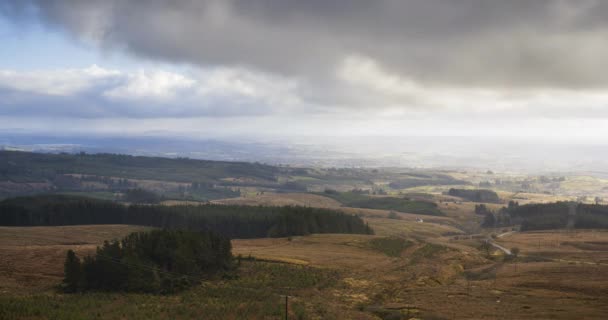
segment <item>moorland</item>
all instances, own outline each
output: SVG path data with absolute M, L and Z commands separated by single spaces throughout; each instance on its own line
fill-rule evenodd
M 608 310 L 608 232 L 606 228 L 608 181 L 591 173 L 546 173 L 538 175 L 488 170 L 460 171 L 402 168 L 300 168 L 262 164 L 141 157 L 106 154 L 48 154 L 2 151 L 0 157 L 0 221 L 0 319 L 194 319 L 284 319 L 286 295 L 289 319 L 602 319 Z M 95 256 L 104 242 L 123 239 L 134 232 L 148 232 L 159 229 L 212 231 L 231 240 L 231 270 L 206 274 L 185 288 L 168 293 L 121 290 L 89 290 L 72 294 L 62 289 L 67 251 L 72 249 L 77 257 Z M 168 266 L 155 266 L 158 272 L 170 270 Z M 244 228 L 255 220 L 256 230 Z M 242 228 L 230 229 L 225 226 L 238 224 Z

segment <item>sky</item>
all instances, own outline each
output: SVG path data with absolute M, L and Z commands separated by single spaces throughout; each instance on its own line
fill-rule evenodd
M 295 141 L 325 141 L 329 138 L 437 136 L 497 137 L 603 145 L 608 132 L 608 37 L 608 2 L 600 0 L 348 0 L 173 0 L 131 1 L 109 0 L 4 0 L 0 5 L 0 128 L 0 132 L 69 135 L 141 136 L 152 135 Z

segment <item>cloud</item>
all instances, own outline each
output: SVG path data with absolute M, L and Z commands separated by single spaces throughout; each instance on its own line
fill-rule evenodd
M 163 71 L 149 72 L 141 70 L 133 74 L 127 75 L 125 81 L 125 85 L 114 88 L 103 93 L 104 96 L 119 99 L 138 99 L 143 98 L 166 99 L 174 98 L 178 91 L 191 88 L 195 83 L 195 81 L 178 74 Z
M 427 86 L 389 71 L 377 61 L 361 56 L 349 56 L 333 72 L 333 81 L 314 83 L 236 67 L 192 68 L 180 71 L 170 71 L 159 69 L 142 69 L 130 72 L 106 69 L 96 65 L 87 68 L 28 71 L 0 70 L 0 116 L 64 116 L 78 118 L 109 118 L 114 117 L 141 118 L 228 117 L 286 115 L 296 118 L 306 115 L 331 118 L 352 117 L 386 119 L 421 117 L 478 118 L 483 119 L 502 118 L 608 118 L 608 93 L 595 89 L 576 90 L 568 89 L 506 90 L 499 91 L 482 88 L 442 87 Z
M 52 96 L 67 96 L 87 90 L 94 86 L 98 86 L 104 83 L 111 82 L 117 78 L 121 73 L 117 71 L 103 69 L 95 65 L 85 69 L 50 70 L 19 72 L 8 70 L 0 70 L 0 87 L 12 90 Z
M 294 92 L 297 88 L 297 84 L 290 80 L 236 68 L 198 69 L 184 74 L 162 70 L 147 70 L 143 69 L 133 72 L 110 70 L 95 65 L 81 69 L 25 71 L 0 70 L 0 115 L 9 116 L 62 116 L 91 118 L 126 117 L 139 117 L 146 118 L 207 116 L 216 117 L 254 115 L 283 112 L 301 103 Z
M 105 50 L 123 50 L 154 59 L 203 65 L 245 66 L 272 73 L 307 78 L 316 81 L 350 55 L 361 55 L 373 59 L 400 76 L 422 83 L 445 86 L 504 88 L 520 87 L 567 88 L 607 87 L 608 78 L 598 71 L 608 68 L 608 43 L 604 40 L 608 25 L 608 2 L 598 0 L 567 1 L 563 0 L 486 0 L 424 0 L 328 1 L 272 0 L 134 1 L 104 0 L 64 1 L 8 0 L 3 9 L 14 17 L 25 16 L 30 12 L 49 25 L 66 31 Z
M 59 30 L 104 52 L 124 52 L 137 63 L 139 59 L 179 65 L 178 71 L 149 67 L 135 71 L 113 70 L 98 66 L 82 69 L 24 71 L 0 70 L 0 116 L 10 122 L 17 118 L 39 123 L 54 118 L 87 118 L 79 125 L 88 129 L 90 122 L 103 129 L 144 131 L 154 127 L 171 130 L 240 132 L 244 135 L 266 132 L 271 135 L 302 134 L 352 135 L 376 132 L 391 134 L 462 134 L 483 135 L 484 131 L 505 134 L 573 135 L 578 132 L 591 136 L 605 131 L 603 123 L 608 116 L 608 79 L 602 70 L 608 70 L 608 42 L 604 40 L 608 29 L 608 2 L 597 0 L 482 0 L 362 0 L 340 1 L 314 0 L 191 0 L 119 1 L 3 0 L 0 11 L 18 23 L 40 22 L 48 29 Z

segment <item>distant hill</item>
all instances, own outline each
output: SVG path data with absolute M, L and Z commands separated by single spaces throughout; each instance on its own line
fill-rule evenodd
M 135 188 L 149 189 L 172 198 L 196 200 L 201 201 L 238 196 L 238 187 L 247 186 L 280 187 L 277 178 L 281 171 L 287 171 L 278 167 L 256 163 L 215 161 L 174 158 L 151 157 L 111 154 L 88 154 L 84 153 L 74 154 L 62 153 L 58 154 L 11 151 L 0 151 L 0 198 L 21 195 L 54 192 L 88 192 L 90 196 L 111 199 L 112 193 L 121 192 Z M 163 181 L 167 183 L 158 183 L 152 181 Z
M 470 183 L 439 172 L 407 170 L 392 168 L 306 168 L 252 163 L 140 156 L 104 153 L 94 154 L 82 153 L 40 153 L 0 150 L 0 199 L 11 197 L 49 193 L 79 195 L 101 199 L 140 203 L 164 200 L 196 201 L 201 202 L 265 193 L 295 193 L 320 192 L 328 187 L 338 190 L 360 189 L 370 194 L 385 195 L 399 193 L 411 187 L 465 185 Z M 339 201 L 346 205 L 429 214 L 439 214 L 430 202 L 404 199 L 400 198 L 368 201 L 368 196 L 351 195 L 347 192 L 341 194 Z M 144 192 L 147 200 L 142 201 Z
M 204 182 L 217 182 L 220 178 L 237 177 L 264 180 L 270 182 L 275 182 L 278 171 L 277 167 L 256 163 L 198 160 L 183 158 L 173 158 L 151 157 L 111 154 L 88 154 L 84 153 L 74 154 L 63 153 L 59 154 L 22 152 L 18 151 L 0 151 L 0 180 L 6 180 L 18 182 L 34 182 L 52 178 L 57 174 L 77 174 L 111 176 L 135 179 L 150 179 L 183 182 L 199 181 Z

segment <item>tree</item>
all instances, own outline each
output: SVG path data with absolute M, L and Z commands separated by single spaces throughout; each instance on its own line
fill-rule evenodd
M 516 247 L 515 247 L 510 250 L 511 254 L 515 257 L 517 257 L 520 252 L 520 249 Z
M 475 205 L 475 214 L 481 215 L 485 215 L 492 212 L 487 208 L 488 207 L 484 204 L 479 204 Z
M 194 284 L 204 277 L 230 270 L 232 266 L 231 244 L 227 238 L 221 237 L 208 232 L 194 232 L 171 230 L 152 230 L 154 231 L 133 233 L 119 241 L 104 242 L 103 246 L 97 248 L 95 256 L 85 257 L 82 265 L 72 250 L 68 251 L 65 264 L 65 270 L 64 287 L 66 292 L 72 292 L 93 290 L 110 291 L 124 291 L 166 293 L 174 292 Z
M 67 251 L 66 259 L 64 265 L 64 270 L 65 276 L 63 281 L 63 285 L 64 291 L 69 292 L 76 292 L 81 288 L 83 279 L 83 272 L 81 262 L 72 249 Z
M 493 214 L 491 213 L 486 214 L 486 215 L 482 224 L 483 227 L 494 227 L 496 222 L 496 220 Z
M 357 233 L 366 234 L 372 232 L 360 217 L 329 209 L 302 207 L 275 207 L 219 205 L 211 204 L 194 206 L 130 205 L 126 206 L 115 202 L 62 195 L 41 196 L 16 198 L 0 201 L 0 225 L 15 226 L 97 224 L 129 224 L 149 226 L 170 229 L 201 230 L 211 231 L 229 238 L 253 238 L 271 236 L 280 237 L 292 235 L 306 235 L 312 233 Z
M 480 245 L 479 249 L 485 253 L 487 257 L 488 255 L 489 257 L 492 246 L 488 241 L 485 241 Z
M 158 203 L 162 201 L 162 197 L 161 197 L 153 192 L 139 188 L 134 189 L 130 189 L 125 192 L 124 199 L 125 201 L 133 203 L 140 203 L 153 204 Z

